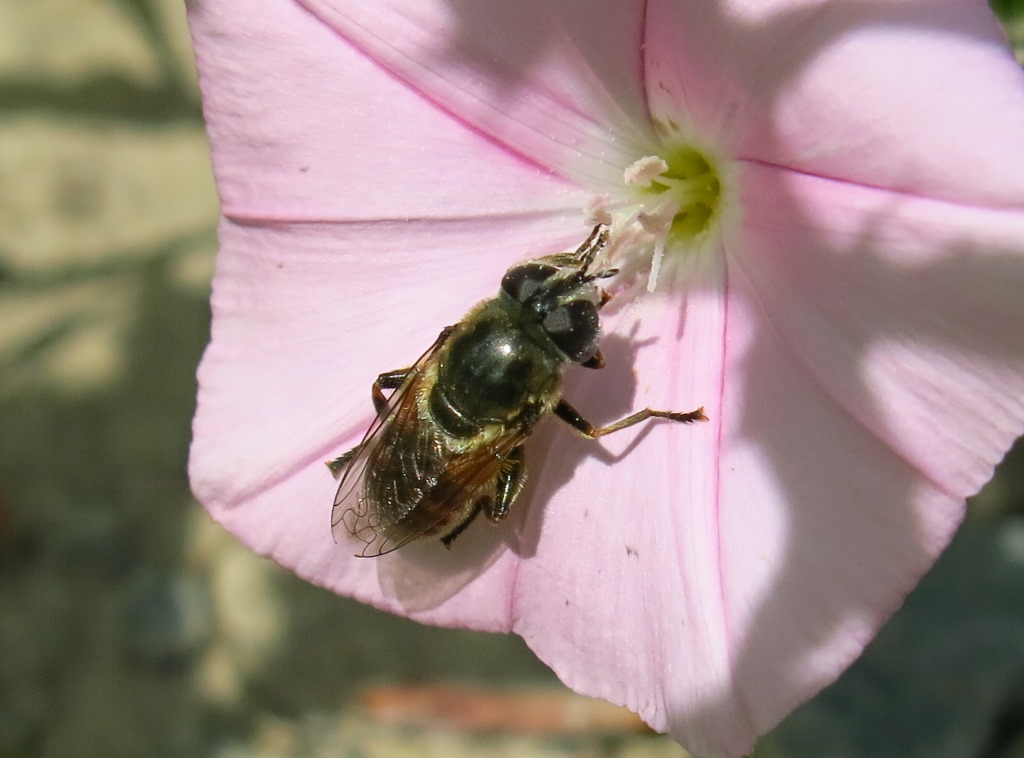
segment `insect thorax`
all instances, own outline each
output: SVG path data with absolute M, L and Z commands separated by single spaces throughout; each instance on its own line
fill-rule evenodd
M 433 419 L 454 437 L 472 437 L 485 426 L 495 424 L 514 427 L 524 425 L 528 428 L 557 402 L 564 359 L 542 341 L 544 336 L 516 317 L 515 305 L 493 299 L 479 307 L 466 318 L 444 346 L 439 357 L 438 373 L 428 402 Z

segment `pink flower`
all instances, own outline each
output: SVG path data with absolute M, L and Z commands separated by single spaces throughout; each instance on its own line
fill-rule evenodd
M 258 7 L 226 0 L 192 0 L 190 12 L 224 217 L 213 299 L 213 340 L 203 360 L 191 463 L 194 492 L 216 519 L 255 549 L 318 584 L 423 622 L 518 633 L 572 688 L 628 706 L 702 755 L 736 755 L 849 665 L 945 545 L 962 517 L 964 498 L 980 487 L 1024 424 L 1024 81 L 984 2 L 914 2 L 682 0 L 544 2 L 269 0 Z M 370 384 L 379 372 L 408 365 L 475 302 L 494 295 L 503 271 L 516 260 L 575 247 L 586 234 L 580 209 L 601 195 L 617 225 L 617 260 L 628 275 L 604 318 L 607 369 L 568 371 L 566 395 L 587 417 L 606 423 L 644 406 L 685 410 L 704 405 L 711 422 L 689 427 L 653 422 L 594 443 L 578 439 L 558 422 L 544 423 L 527 449 L 532 480 L 508 524 L 475 523 L 448 553 L 431 543 L 366 561 L 331 539 L 330 512 L 336 485 L 322 463 L 355 445 L 371 419 Z

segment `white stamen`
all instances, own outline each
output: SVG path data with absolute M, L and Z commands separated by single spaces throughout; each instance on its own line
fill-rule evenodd
M 666 241 L 664 237 L 660 236 L 656 238 L 652 259 L 651 269 L 648 277 L 647 290 L 649 293 L 653 293 L 656 287 L 664 254 Z
M 647 186 L 653 181 L 668 171 L 669 167 L 665 160 L 658 156 L 646 156 L 639 159 L 625 169 L 623 176 L 624 181 L 627 186 Z
M 592 227 L 597 225 L 608 226 L 610 227 L 613 223 L 613 218 L 609 210 L 610 202 L 609 196 L 605 194 L 598 194 L 590 197 L 584 209 L 586 216 L 586 225 Z
M 679 204 L 673 200 L 668 199 L 663 202 L 652 212 L 638 214 L 637 221 L 644 230 L 654 238 L 654 246 L 650 272 L 647 287 L 648 292 L 653 292 L 656 286 L 673 220 L 680 208 Z
M 646 278 L 646 292 L 655 292 L 663 270 L 666 277 L 675 278 L 675 268 L 684 256 L 704 255 L 711 240 L 718 239 L 722 233 L 723 217 L 729 209 L 729 189 L 735 184 L 730 174 L 730 164 L 712 150 L 696 144 L 676 134 L 671 143 L 664 146 L 666 159 L 654 153 L 640 157 L 625 168 L 622 175 L 625 186 L 607 196 L 593 197 L 587 207 L 588 223 L 607 226 L 608 242 L 602 252 L 602 264 L 618 271 L 609 287 L 616 287 L 616 302 L 642 294 Z

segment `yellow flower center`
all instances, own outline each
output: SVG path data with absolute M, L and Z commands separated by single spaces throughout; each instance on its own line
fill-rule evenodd
M 647 207 L 670 203 L 676 206 L 669 232 L 670 241 L 687 246 L 699 241 L 715 223 L 721 200 L 721 182 L 709 159 L 700 151 L 692 147 L 686 146 L 676 148 L 659 159 L 661 171 L 644 186 L 638 189 L 640 200 Z
M 720 241 L 730 209 L 737 205 L 730 200 L 735 187 L 733 162 L 690 142 L 665 141 L 656 154 L 640 157 L 624 171 L 623 180 L 626 187 L 625 203 L 615 203 L 608 215 L 614 227 L 611 244 L 616 265 L 626 270 L 634 268 L 637 257 L 650 260 L 647 290 L 654 291 L 664 266 L 674 266 L 686 254 L 698 254 Z

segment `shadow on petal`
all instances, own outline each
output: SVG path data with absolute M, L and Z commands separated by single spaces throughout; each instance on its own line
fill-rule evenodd
M 495 525 L 480 516 L 448 549 L 438 540 L 419 540 L 377 559 L 379 581 L 385 595 L 398 601 L 406 612 L 413 613 L 435 609 L 488 570 L 504 552 L 510 550 L 521 560 L 534 556 L 543 526 L 545 509 L 564 484 L 571 480 L 578 465 L 588 456 L 597 457 L 610 465 L 628 455 L 643 436 L 643 428 L 625 451 L 614 456 L 597 441 L 581 440 L 582 444 L 569 444 L 566 435 L 576 436 L 569 426 L 554 418 L 544 420 L 527 444 L 527 481 L 506 522 Z M 592 422 L 599 424 L 626 416 L 634 410 L 631 405 L 635 392 L 634 362 L 639 345 L 620 335 L 608 335 L 601 344 L 608 364 L 596 373 L 570 367 L 570 388 L 580 382 L 601 383 L 604 404 Z M 538 486 L 543 471 L 543 487 Z

